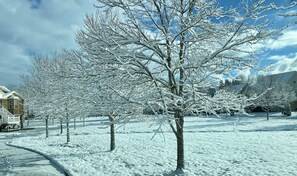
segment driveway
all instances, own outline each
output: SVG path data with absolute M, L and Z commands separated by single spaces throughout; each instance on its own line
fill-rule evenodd
M 59 176 L 64 175 L 62 171 L 57 170 L 51 162 L 42 156 L 33 152 L 13 147 L 8 146 L 4 143 L 9 142 L 14 138 L 23 137 L 21 136 L 36 134 L 36 130 L 32 129 L 33 130 L 29 130 L 10 132 L 0 132 L 0 175 L 7 176 Z

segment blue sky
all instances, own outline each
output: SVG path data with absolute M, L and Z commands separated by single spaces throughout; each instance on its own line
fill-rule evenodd
M 16 85 L 20 83 L 19 75 L 27 72 L 35 56 L 49 54 L 57 51 L 63 48 L 66 49 L 70 49 L 77 48 L 74 38 L 75 38 L 75 33 L 83 24 L 83 19 L 85 14 L 95 11 L 93 5 L 97 2 L 94 0 L 1 0 L 0 3 L 0 79 L 0 85 L 8 86 L 12 84 Z
M 49 54 L 64 49 L 74 49 L 78 47 L 75 41 L 75 32 L 83 26 L 83 19 L 85 14 L 89 14 L 95 11 L 93 4 L 96 4 L 96 0 L 1 0 L 0 5 L 0 85 L 8 86 L 11 85 L 18 85 L 20 82 L 19 75 L 27 72 L 35 56 Z M 262 67 L 268 64 L 272 64 L 269 70 L 270 73 L 276 73 L 297 70 L 297 26 L 284 30 L 282 35 L 276 40 L 269 39 L 265 43 L 257 45 L 255 50 L 262 51 L 258 58 L 261 58 L 260 66 Z M 275 14 L 271 14 L 268 18 L 273 18 L 276 24 L 282 23 L 283 18 Z M 240 74 L 249 74 L 250 70 L 242 70 Z M 235 2 L 231 1 L 223 0 L 220 2 Z

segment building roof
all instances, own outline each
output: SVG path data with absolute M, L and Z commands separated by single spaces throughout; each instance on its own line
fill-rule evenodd
M 0 99 L 24 99 L 21 95 L 14 91 L 10 91 L 10 90 L 3 86 L 0 86 L 0 89 L 4 91 L 2 93 L 0 90 Z
M 282 83 L 289 83 L 290 80 L 295 76 L 297 76 L 297 71 L 292 71 L 288 72 L 280 73 L 277 74 L 267 75 L 264 77 L 269 77 L 274 79 L 276 81 Z
M 241 93 L 241 92 L 245 87 L 247 84 L 246 83 L 242 83 L 242 84 L 231 85 L 224 87 L 224 91 L 225 90 L 229 92 L 237 93 Z
M 261 84 L 268 84 L 269 82 L 273 82 L 282 84 L 286 84 L 291 86 L 296 93 L 297 91 L 297 71 L 289 71 L 291 72 L 277 73 L 279 74 L 266 75 L 262 77 L 265 78 L 259 81 L 258 79 L 254 86 Z M 263 82 L 267 81 L 267 83 L 262 83 Z
M 10 90 L 4 86 L 0 86 L 0 90 L 1 88 L 4 92 L 8 93 L 6 92 L 10 92 Z

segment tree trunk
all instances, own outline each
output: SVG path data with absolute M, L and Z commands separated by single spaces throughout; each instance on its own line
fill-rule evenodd
M 22 114 L 20 117 L 20 129 L 23 129 L 24 127 L 24 119 Z
M 49 136 L 48 127 L 48 117 L 47 115 L 45 119 L 46 131 L 46 138 L 50 137 Z
M 52 125 L 55 125 L 55 120 L 56 119 L 52 118 Z
M 269 116 L 270 106 L 266 106 L 268 107 L 262 107 L 262 111 L 263 109 L 266 113 L 267 122 L 269 120 Z
M 178 102 L 178 104 L 179 108 L 175 110 L 175 114 L 176 132 L 175 132 L 177 143 L 177 164 L 176 171 L 178 174 L 183 172 L 185 168 L 184 149 L 184 138 L 183 134 L 184 118 L 184 113 L 181 111 L 185 108 L 183 102 Z M 180 48 L 179 49 L 179 60 L 180 64 L 179 69 L 179 78 L 180 76 L 179 83 L 178 96 L 183 98 L 184 100 L 184 89 L 185 75 L 184 64 L 186 56 L 185 57 L 187 44 L 186 39 L 186 31 L 182 31 L 180 35 L 180 39 L 179 44 Z M 184 14 L 187 13 L 184 7 L 185 2 L 181 0 L 180 3 L 180 16 L 179 14 L 180 20 L 180 26 L 182 30 L 186 28 L 186 26 L 184 22 L 183 23 Z M 191 8 L 188 10 L 191 11 Z M 173 91 L 170 92 L 174 93 Z
M 63 121 L 61 117 L 60 122 L 60 134 L 64 133 L 63 132 Z
M 76 128 L 76 118 L 74 118 L 74 131 Z
M 68 112 L 67 115 L 66 120 L 66 124 L 67 136 L 66 134 L 67 138 L 67 143 L 71 142 L 70 141 L 70 136 L 69 125 L 69 121 Z
M 183 172 L 183 171 L 185 168 L 184 149 L 184 142 L 183 131 L 184 121 L 184 117 L 181 111 L 179 109 L 175 114 L 176 129 L 176 133 L 175 133 L 177 141 L 177 164 L 176 171 L 179 172 Z
M 85 127 L 85 117 L 83 117 L 83 127 Z
M 114 116 L 110 115 L 109 114 L 110 126 L 110 151 L 113 151 L 115 148 L 115 129 L 114 120 Z

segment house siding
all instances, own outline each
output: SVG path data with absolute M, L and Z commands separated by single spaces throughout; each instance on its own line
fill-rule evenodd
M 8 100 L 6 102 L 6 106 L 4 106 L 9 112 L 15 115 L 22 115 L 23 113 L 23 102 L 25 101 L 21 100 L 14 100 L 10 99 L 12 100 Z M 10 101 L 11 101 L 12 104 L 10 104 Z
M 16 93 L 15 92 L 11 93 L 9 97 L 2 97 L 1 99 L 1 94 L 8 94 L 9 92 L 9 90 L 5 88 L 6 89 L 1 89 L 4 87 L 0 86 L 0 97 L 1 105 L 11 113 L 15 115 L 23 115 L 24 113 L 24 109 L 23 104 L 24 106 L 24 100 L 21 96 Z
M 8 107 L 8 100 L 4 99 L 2 101 L 2 106 L 7 109 Z

